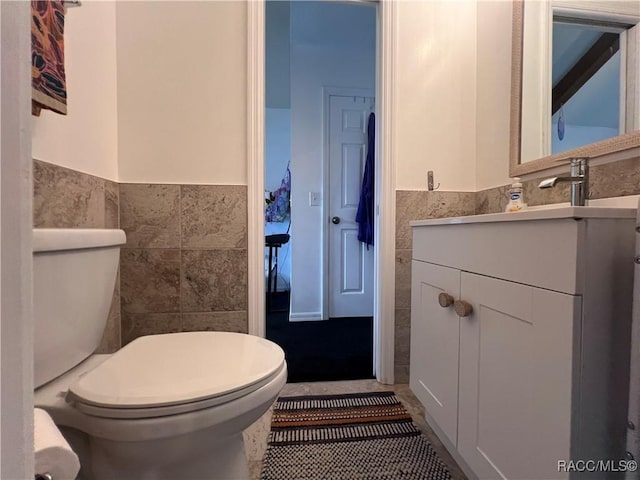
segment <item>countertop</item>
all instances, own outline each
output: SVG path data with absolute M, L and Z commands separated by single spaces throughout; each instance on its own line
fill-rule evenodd
M 590 218 L 614 218 L 618 219 L 631 218 L 636 218 L 637 208 L 631 208 L 605 207 L 595 206 L 563 206 L 561 207 L 531 207 L 522 211 L 510 213 L 500 213 L 454 217 L 424 220 L 417 220 L 409 223 L 413 227 L 460 224 L 505 222 L 562 219 L 571 218 L 575 219 Z

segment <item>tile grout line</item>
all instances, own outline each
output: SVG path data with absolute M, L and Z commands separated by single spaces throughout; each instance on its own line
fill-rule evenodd
M 180 184 L 178 190 L 178 216 L 179 238 L 179 262 L 180 260 L 179 268 L 178 291 L 178 306 L 180 322 L 180 331 L 184 331 L 184 323 L 182 294 L 183 288 L 183 211 L 183 197 L 184 189 L 182 184 Z

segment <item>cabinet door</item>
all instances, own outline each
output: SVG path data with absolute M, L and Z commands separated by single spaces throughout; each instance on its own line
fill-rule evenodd
M 453 269 L 413 260 L 412 265 L 411 363 L 410 378 L 411 389 L 424 406 L 426 411 L 455 446 L 457 439 L 458 381 L 459 318 L 455 313 L 452 306 L 444 307 L 440 306 L 438 297 L 440 293 L 447 293 L 457 299 L 459 291 L 460 271 Z
M 579 324 L 581 297 L 574 296 L 463 272 L 461 276 L 461 297 L 473 306 L 473 314 L 460 320 L 460 394 L 458 451 L 480 479 L 544 479 L 567 478 L 567 474 L 558 472 L 558 460 L 570 460 L 570 446 L 573 327 Z

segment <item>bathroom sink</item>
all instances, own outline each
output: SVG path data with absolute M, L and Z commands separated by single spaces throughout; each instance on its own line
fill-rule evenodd
M 557 204 L 555 205 L 547 205 L 535 207 L 530 207 L 522 211 L 509 213 L 498 213 L 424 220 L 418 220 L 410 222 L 412 227 L 425 226 L 461 224 L 528 221 L 538 220 L 594 218 L 611 219 L 636 218 L 636 208 L 623 208 L 617 207 L 592 205 L 588 206 L 570 206 L 563 204 Z
M 539 205 L 533 206 L 529 206 L 525 209 L 530 211 L 532 210 L 535 211 L 542 210 L 555 209 L 567 207 L 571 207 L 570 202 L 564 202 L 566 203 L 556 204 Z

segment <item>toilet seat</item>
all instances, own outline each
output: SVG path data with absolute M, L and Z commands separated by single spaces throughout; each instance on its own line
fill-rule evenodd
M 70 386 L 66 399 L 74 404 L 75 409 L 92 416 L 119 419 L 139 419 L 181 414 L 211 407 L 235 400 L 260 388 L 276 378 L 286 367 L 282 349 L 273 343 L 258 337 L 243 334 L 224 332 L 185 332 L 141 337 L 124 347 L 94 369 L 86 373 Z

